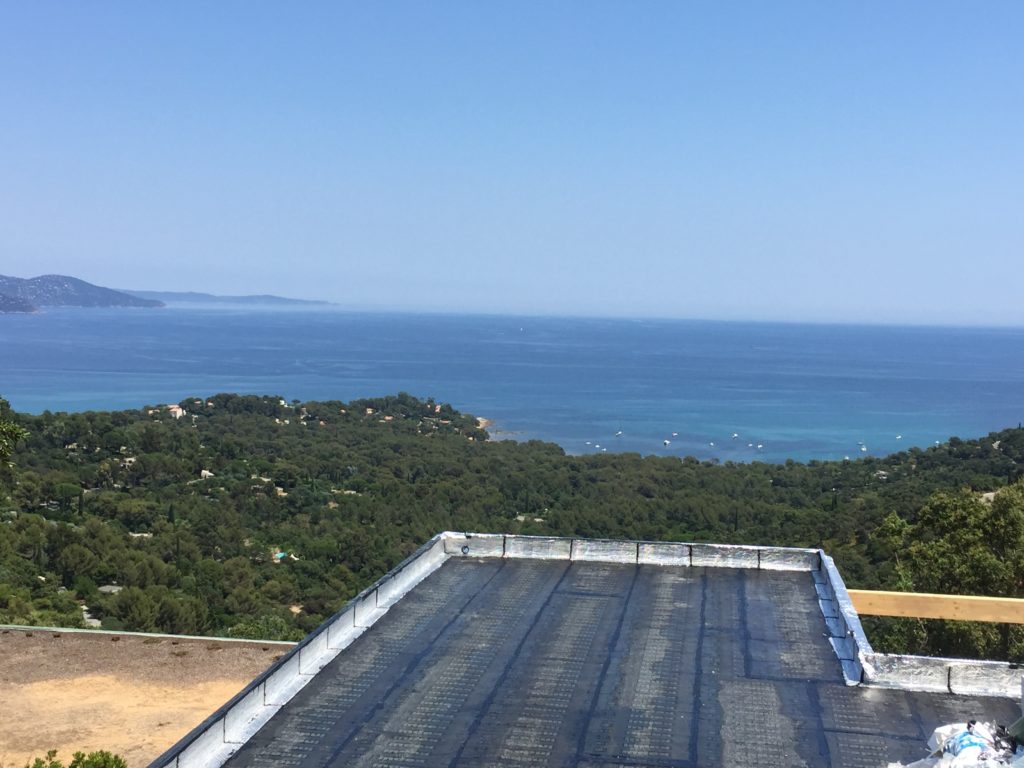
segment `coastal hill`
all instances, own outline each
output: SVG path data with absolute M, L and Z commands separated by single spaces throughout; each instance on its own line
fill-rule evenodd
M 401 395 L 351 401 L 302 402 L 274 396 L 218 394 L 127 411 L 29 414 L 11 412 L 0 399 L 0 426 L 8 419 L 26 432 L 7 461 L 0 461 L 0 624 L 55 626 L 101 625 L 105 629 L 286 640 L 301 638 L 439 530 L 482 530 L 506 533 L 656 541 L 698 541 L 825 548 L 852 587 L 1024 597 L 1024 428 L 889 455 L 841 462 L 723 463 L 625 453 L 573 456 L 549 442 L 492 441 L 476 419 L 445 404 Z M 1024 643 L 1023 629 L 879 619 L 867 626 L 875 648 L 915 653 L 1019 660 Z
M 27 279 L 0 275 L 0 296 L 28 303 L 30 309 L 13 311 L 31 311 L 36 306 L 104 307 L 136 307 L 151 308 L 164 306 L 163 302 L 134 296 L 107 288 L 101 287 L 73 277 L 58 275 L 45 275 Z
M 30 302 L 22 298 L 8 295 L 0 294 L 0 314 L 17 313 L 33 313 L 38 309 Z
M 124 293 L 144 299 L 155 300 L 169 304 L 185 303 L 192 304 L 220 304 L 274 306 L 329 306 L 331 302 L 289 298 L 272 295 L 252 295 L 226 296 L 197 292 L 177 292 L 123 289 Z

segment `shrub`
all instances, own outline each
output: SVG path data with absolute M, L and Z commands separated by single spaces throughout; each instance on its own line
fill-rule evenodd
M 127 763 L 123 758 L 104 750 L 87 753 L 75 752 L 71 762 L 67 768 L 127 768 Z M 44 758 L 37 758 L 25 767 L 27 768 L 65 768 L 63 763 L 56 758 L 57 750 L 49 750 Z

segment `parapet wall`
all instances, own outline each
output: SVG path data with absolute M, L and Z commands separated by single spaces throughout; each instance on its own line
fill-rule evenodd
M 1005 663 L 880 654 L 873 651 L 833 560 L 821 550 L 792 548 L 665 542 L 646 542 L 448 532 L 438 534 L 319 627 L 250 684 L 150 765 L 154 768 L 210 768 L 220 765 L 256 732 L 315 675 L 407 593 L 450 558 L 527 558 L 683 567 L 718 567 L 786 571 L 805 571 L 811 573 L 829 637 L 848 685 L 871 685 L 912 690 L 1017 698 L 1021 695 L 1021 670 Z
M 445 532 L 439 535 L 443 538 L 445 553 L 450 556 L 484 558 L 492 557 L 545 559 L 655 565 L 724 567 L 792 571 L 813 571 L 821 568 L 820 550 L 810 549 L 669 542 L 650 542 L 471 533 Z
M 1024 671 L 1020 666 L 1003 662 L 878 653 L 873 650 L 863 630 L 860 620 L 833 559 L 821 552 L 822 570 L 813 575 L 833 647 L 842 664 L 846 683 L 928 692 L 1022 699 Z

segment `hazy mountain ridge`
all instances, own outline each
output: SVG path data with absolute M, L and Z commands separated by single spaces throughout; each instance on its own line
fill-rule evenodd
M 32 309 L 14 311 L 31 311 L 37 306 L 102 307 L 138 307 L 151 308 L 164 306 L 163 302 L 139 297 L 111 289 L 97 286 L 77 278 L 60 275 L 45 275 L 26 279 L 0 275 L 0 295 L 27 302 Z
M 228 304 L 240 304 L 270 306 L 290 306 L 295 305 L 318 306 L 330 306 L 331 302 L 316 300 L 297 299 L 265 294 L 228 296 L 211 294 L 199 292 L 180 292 L 141 290 L 121 289 L 125 294 L 145 299 L 161 301 L 165 303 Z

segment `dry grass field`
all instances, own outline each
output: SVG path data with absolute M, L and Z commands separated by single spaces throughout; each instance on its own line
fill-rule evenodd
M 55 748 L 66 763 L 74 751 L 109 750 L 123 755 L 131 768 L 143 768 L 289 649 L 285 643 L 247 643 L 94 633 L 74 633 L 35 630 L 0 630 L 0 768 L 22 768 L 32 758 Z

